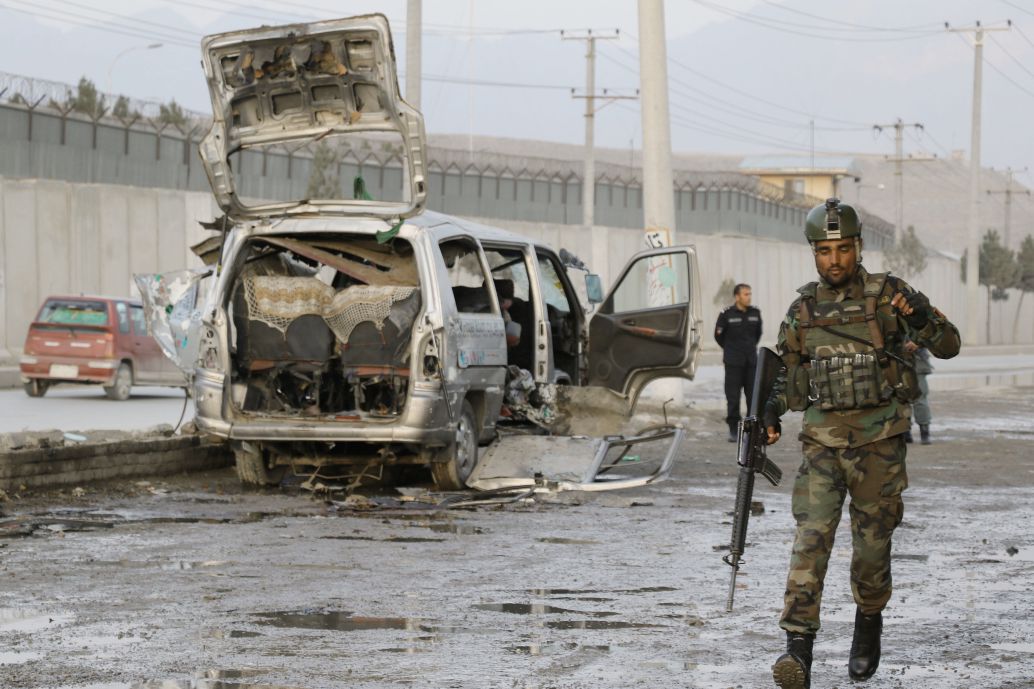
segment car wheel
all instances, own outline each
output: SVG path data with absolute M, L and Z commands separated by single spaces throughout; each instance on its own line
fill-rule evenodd
M 278 486 L 286 474 L 287 466 L 269 467 L 267 463 L 268 453 L 252 443 L 241 443 L 233 445 L 236 472 L 242 484 L 252 486 Z
M 104 386 L 104 390 L 107 397 L 112 400 L 123 401 L 129 399 L 131 393 L 132 381 L 132 370 L 128 364 L 122 363 L 117 370 L 113 384 L 109 386 Z
M 31 379 L 22 385 L 27 395 L 34 398 L 38 398 L 44 396 L 49 386 L 47 382 L 39 379 Z
M 438 489 L 449 491 L 465 489 L 467 481 L 478 461 L 478 442 L 479 432 L 476 416 L 472 407 L 468 401 L 464 401 L 460 415 L 456 423 L 455 438 L 449 446 L 439 451 L 438 456 L 433 458 L 431 466 L 432 477 Z

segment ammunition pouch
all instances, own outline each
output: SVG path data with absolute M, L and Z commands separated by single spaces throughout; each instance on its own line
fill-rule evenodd
M 808 378 L 809 392 L 808 401 L 823 411 L 844 411 L 886 405 L 895 392 L 874 353 L 837 355 L 812 361 Z
M 809 371 L 807 367 L 799 364 L 787 366 L 786 375 L 786 393 L 787 406 L 790 411 L 804 411 L 809 403 Z

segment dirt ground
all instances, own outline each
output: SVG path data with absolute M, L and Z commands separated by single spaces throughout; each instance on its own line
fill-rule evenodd
M 241 491 L 231 470 L 46 493 L 5 496 L 0 512 L 0 688 L 199 689 L 374 687 L 771 687 L 769 667 L 784 643 L 777 625 L 792 534 L 789 492 L 799 459 L 799 443 L 784 439 L 770 453 L 787 475 L 776 490 L 759 481 L 756 495 L 765 513 L 752 518 L 734 613 L 724 612 L 729 569 L 720 558 L 729 541 L 735 477 L 734 454 L 717 411 L 687 411 L 683 421 L 690 431 L 671 479 L 655 486 L 624 492 L 554 496 L 527 503 L 459 510 L 431 510 L 414 501 L 352 510 L 291 487 L 265 491 Z M 1030 535 L 1034 398 L 1032 388 L 981 388 L 935 397 L 935 445 L 910 447 L 905 520 L 894 539 L 894 597 L 885 614 L 884 656 L 870 687 L 1032 687 L 1034 674 L 1034 536 Z M 848 581 L 850 535 L 844 515 L 828 576 L 812 687 L 851 687 L 845 671 L 854 611 Z M 784 426 L 792 439 L 799 417 Z

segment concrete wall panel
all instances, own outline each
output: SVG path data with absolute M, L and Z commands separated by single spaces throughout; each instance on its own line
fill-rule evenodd
M 40 305 L 36 275 L 38 270 L 36 224 L 36 184 L 32 181 L 5 181 L 3 185 L 4 200 L 3 205 L 4 241 L 3 254 L 6 316 L 7 320 L 7 348 L 22 347 L 29 323 L 33 320 Z
M 38 266 L 36 283 L 37 293 L 41 299 L 52 294 L 64 294 L 72 291 L 72 255 L 73 247 L 70 217 L 71 204 L 72 200 L 67 183 L 41 180 L 36 188 L 36 233 Z

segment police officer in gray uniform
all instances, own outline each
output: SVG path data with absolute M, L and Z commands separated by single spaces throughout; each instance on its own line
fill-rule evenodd
M 725 393 L 727 400 L 727 422 L 729 430 L 728 442 L 736 442 L 739 423 L 741 419 L 740 396 L 743 391 L 749 409 L 756 365 L 757 349 L 762 333 L 762 323 L 760 310 L 751 305 L 752 291 L 749 285 L 741 283 L 734 287 L 734 303 L 719 314 L 715 328 L 715 340 L 723 350 L 723 361 L 725 372 Z

